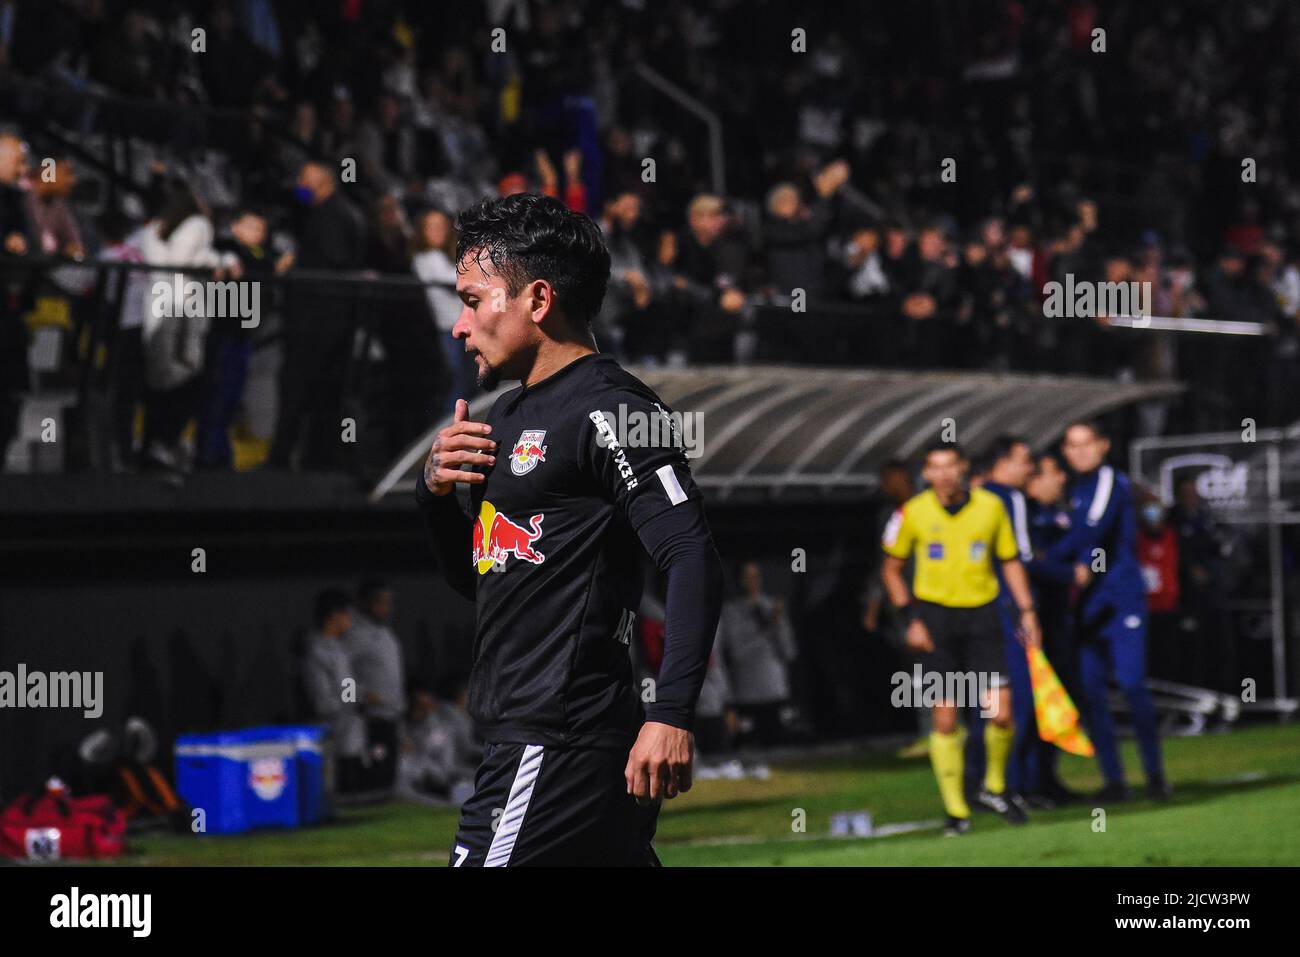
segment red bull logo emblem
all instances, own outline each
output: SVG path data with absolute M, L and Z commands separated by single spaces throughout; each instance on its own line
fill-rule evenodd
M 266 758 L 253 761 L 250 768 L 249 783 L 256 795 L 263 800 L 273 800 L 279 797 L 287 784 L 287 775 L 283 760 L 278 758 Z
M 511 471 L 516 475 L 524 475 L 531 471 L 540 463 L 545 461 L 546 446 L 542 444 L 546 433 L 545 430 L 528 430 L 522 432 L 517 443 L 513 447 L 510 457 Z
M 533 548 L 533 544 L 541 537 L 544 514 L 533 515 L 529 521 L 529 528 L 516 523 L 497 511 L 490 501 L 483 500 L 473 530 L 473 561 L 481 575 L 495 568 L 503 568 L 507 558 L 511 555 L 534 564 L 540 564 L 545 561 L 545 556 Z

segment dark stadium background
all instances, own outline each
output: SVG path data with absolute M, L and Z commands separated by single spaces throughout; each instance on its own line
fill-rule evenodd
M 598 217 L 624 192 L 639 196 L 643 222 L 620 239 L 650 274 L 651 305 L 638 308 L 630 282 L 614 282 L 597 339 L 634 367 L 683 360 L 704 379 L 736 364 L 892 370 L 925 391 L 950 373 L 1034 375 L 1042 393 L 1081 397 L 1036 426 L 1036 444 L 1052 442 L 1073 412 L 1102 412 L 1114 433 L 1115 463 L 1127 469 L 1129 441 L 1141 437 L 1291 428 L 1281 446 L 1288 497 L 1298 468 L 1293 424 L 1300 420 L 1300 183 L 1296 180 L 1299 8 L 1289 3 L 943 2 L 790 5 L 771 2 L 423 2 L 0 3 L 0 131 L 23 138 L 33 175 L 47 156 L 70 162 L 78 181 L 66 198 L 79 230 L 80 279 L 59 278 L 72 261 L 58 244 L 0 257 L 4 285 L 0 503 L 0 665 L 105 672 L 105 725 L 142 713 L 162 735 L 302 718 L 296 663 L 317 591 L 376 575 L 393 585 L 407 671 L 432 686 L 466 673 L 473 612 L 441 582 L 420 532 L 407 481 L 376 503 L 369 493 L 445 410 L 446 376 L 405 236 L 379 222 L 381 196 L 396 196 L 409 226 L 430 206 L 449 212 L 511 184 L 544 187 L 546 151 L 562 198 Z M 359 159 L 359 178 L 338 191 L 370 229 L 355 269 L 263 276 L 264 315 L 245 403 L 264 410 L 237 443 L 236 469 L 145 469 L 107 439 L 123 266 L 99 261 L 107 227 L 139 226 L 168 176 L 183 174 L 207 203 L 219 241 L 231 216 L 250 207 L 267 214 L 275 257 L 304 240 L 293 185 L 301 162 Z M 802 652 L 794 677 L 802 743 L 912 732 L 915 719 L 862 689 L 883 686 L 898 664 L 889 646 L 861 633 L 861 592 L 875 558 L 876 468 L 939 427 L 942 404 L 911 417 L 853 465 L 851 483 L 742 490 L 710 501 L 709 516 L 731 578 L 743 558 L 762 561 L 771 591 L 785 594 Z M 258 467 L 273 440 L 276 373 L 255 358 L 276 355 L 309 297 L 330 299 L 343 326 L 366 337 L 334 384 L 308 398 L 358 420 L 358 445 L 287 468 Z M 1203 642 L 1232 650 L 1234 671 L 1213 670 L 1228 652 L 1212 650 L 1196 683 L 1228 693 L 1253 674 L 1271 694 L 1268 543 L 1259 524 L 1222 531 L 1235 550 L 1207 587 L 1216 597 L 1189 610 Z M 1161 316 L 1250 323 L 1257 334 L 1140 331 L 1042 317 L 1042 284 L 1065 273 L 1154 281 Z M 8 798 L 72 764 L 87 723 L 73 712 L 0 712 L 0 796 Z M 727 201 L 737 274 L 703 258 L 657 263 L 665 230 L 686 246 L 691 199 L 716 193 Z M 764 210 L 768 190 L 789 181 L 813 207 L 827 164 L 843 159 L 850 176 L 825 199 L 826 227 L 814 241 L 773 228 Z M 886 291 L 854 296 L 845 243 L 863 230 L 904 245 Z M 66 300 L 52 363 L 36 357 L 35 296 Z M 1015 419 L 1030 388 L 988 380 L 971 402 Z M 1277 532 L 1291 623 L 1297 584 L 1295 525 Z M 778 406 L 737 440 L 750 449 L 795 409 Z M 53 408 L 63 438 L 49 447 L 32 423 Z M 740 310 L 718 308 L 712 293 L 730 283 L 745 296 Z M 967 265 L 969 246 L 1006 260 L 995 270 Z M 706 424 L 705 441 L 744 410 L 740 401 Z M 917 258 L 926 231 L 945 247 L 938 260 Z M 505 26 L 508 55 L 488 53 L 493 26 Z M 996 432 L 993 414 L 969 444 L 975 454 Z M 810 53 L 791 52 L 791 26 L 806 28 Z M 1173 295 L 1171 274 L 1190 274 L 1195 293 Z M 806 314 L 789 310 L 794 285 L 809 290 Z M 307 104 L 317 113 L 310 141 L 297 139 Z M 911 294 L 932 302 L 932 318 L 912 316 Z M 563 174 L 566 151 L 582 156 L 576 181 Z M 192 28 L 206 28 L 206 53 L 191 53 Z M 206 548 L 207 572 L 189 570 L 194 547 Z M 794 548 L 807 550 L 807 573 L 790 572 Z M 1293 629 L 1288 629 L 1290 688 L 1297 687 Z M 641 181 L 643 156 L 657 159 L 656 182 Z M 1242 157 L 1257 161 L 1258 180 L 1242 182 Z M 1095 26 L 1106 28 L 1107 51 L 1091 52 Z M 946 157 L 957 158 L 957 182 L 940 178 Z M 806 442 L 823 423 L 814 419 L 790 438 Z

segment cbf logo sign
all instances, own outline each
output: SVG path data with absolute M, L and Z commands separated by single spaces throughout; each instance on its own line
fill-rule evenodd
M 1193 476 L 1197 492 L 1204 501 L 1215 509 L 1238 509 L 1246 506 L 1248 498 L 1250 467 L 1248 462 L 1236 462 L 1228 456 L 1209 453 L 1191 453 L 1166 459 L 1161 465 L 1161 499 L 1167 504 L 1174 503 L 1176 483 L 1189 475 Z
M 261 800 L 270 801 L 277 799 L 283 792 L 287 782 L 287 776 L 283 758 L 265 758 L 252 761 L 250 768 L 250 787 Z

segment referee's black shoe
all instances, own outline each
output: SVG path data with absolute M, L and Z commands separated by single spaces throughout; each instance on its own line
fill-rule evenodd
M 1121 781 L 1116 782 L 1109 782 L 1093 796 L 1093 800 L 1099 803 L 1120 803 L 1130 801 L 1131 793 L 1127 785 Z
M 1057 806 L 1072 804 L 1081 802 L 1085 796 L 1069 789 L 1057 778 L 1053 777 L 1048 780 L 1038 793 L 1047 798 Z
M 1159 801 L 1167 801 L 1171 798 L 1172 794 L 1171 788 L 1165 779 L 1161 776 L 1148 781 L 1146 789 L 1147 797 L 1152 800 Z
M 971 822 L 969 818 L 965 818 L 948 815 L 942 832 L 944 837 L 952 837 L 962 835 L 970 831 L 971 827 Z
M 1000 815 L 1009 823 L 1015 825 L 1021 825 L 1027 823 L 1028 817 L 1022 800 L 1014 800 L 1006 793 L 996 793 L 982 788 L 976 798 L 978 804 L 991 811 Z

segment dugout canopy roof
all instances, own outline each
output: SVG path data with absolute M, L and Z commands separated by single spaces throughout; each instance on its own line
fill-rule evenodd
M 697 451 L 691 458 L 693 475 L 712 501 L 806 501 L 812 498 L 857 499 L 875 487 L 878 466 L 891 459 L 913 460 L 930 440 L 939 437 L 944 419 L 954 419 L 958 440 L 971 455 L 978 455 L 997 435 L 1006 432 L 1024 436 L 1037 449 L 1056 440 L 1071 419 L 1099 415 L 1133 402 L 1174 395 L 1183 389 L 1178 383 L 1132 383 L 1058 376 L 767 366 L 662 368 L 628 367 L 676 412 L 692 418 L 682 422 L 684 443 Z M 372 502 L 390 495 L 409 495 L 440 422 L 397 459 L 371 492 Z M 497 394 L 515 387 L 514 383 L 470 401 L 470 418 L 485 416 Z

